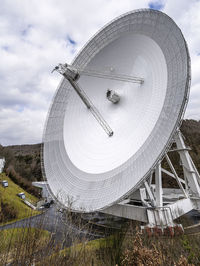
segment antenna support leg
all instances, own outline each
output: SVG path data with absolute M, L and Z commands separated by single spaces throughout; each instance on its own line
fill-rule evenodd
M 184 142 L 183 137 L 180 131 L 177 131 L 174 137 L 176 148 L 168 152 L 177 152 L 180 156 L 181 164 L 183 168 L 184 179 L 179 177 L 168 155 L 166 153 L 166 160 L 172 173 L 169 171 L 161 167 L 162 161 L 159 161 L 156 166 L 136 191 L 125 200 L 121 202 L 103 210 L 102 212 L 117 216 L 139 221 L 146 223 L 146 225 L 141 227 L 141 229 L 150 235 L 154 234 L 159 235 L 167 234 L 172 236 L 183 233 L 183 228 L 181 224 L 176 224 L 174 220 L 194 209 L 200 211 L 200 176 L 190 156 L 189 151 Z M 171 178 L 176 179 L 179 188 L 162 188 L 162 171 Z M 155 183 L 151 184 L 153 179 L 155 179 Z
M 162 182 L 161 166 L 161 162 L 159 161 L 156 167 L 155 172 L 155 189 L 156 203 L 156 207 L 163 207 L 163 199 Z

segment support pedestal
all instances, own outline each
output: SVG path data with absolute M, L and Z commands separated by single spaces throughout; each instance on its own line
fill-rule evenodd
M 165 158 L 168 164 L 170 171 L 166 169 L 162 168 L 162 161 L 159 162 L 154 169 L 152 169 L 151 174 L 144 181 L 140 188 L 125 200 L 121 202 L 103 210 L 102 212 L 105 213 L 130 219 L 140 221 L 147 224 L 141 228 L 149 234 L 168 234 L 173 235 L 183 232 L 183 227 L 173 222 L 174 220 L 188 212 L 194 209 L 196 210 L 200 210 L 200 176 L 192 160 L 188 151 L 189 150 L 185 145 L 182 134 L 179 130 L 173 139 L 176 147 L 167 152 L 179 152 L 181 164 L 183 168 L 183 178 L 179 177 L 167 153 L 166 153 Z M 162 188 L 162 173 L 168 174 L 169 178 L 174 178 L 177 182 L 179 188 Z M 152 184 L 152 176 L 154 176 L 155 184 Z

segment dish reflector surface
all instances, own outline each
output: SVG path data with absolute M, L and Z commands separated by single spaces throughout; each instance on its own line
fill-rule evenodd
M 165 97 L 167 85 L 167 67 L 164 56 L 159 46 L 150 38 L 143 35 L 133 34 L 126 33 L 102 49 L 91 61 L 87 67 L 90 69 L 109 69 L 108 65 L 111 65 L 112 72 L 141 77 L 146 81 L 142 84 L 132 83 L 106 79 L 101 79 L 82 76 L 79 83 L 111 127 L 114 132 L 113 137 L 107 137 L 93 117 L 90 112 L 83 104 L 76 92 L 72 91 L 66 113 L 64 124 L 64 142 L 69 158 L 76 167 L 85 172 L 93 174 L 98 174 L 110 171 L 124 163 L 140 149 L 153 129 L 158 119 L 162 109 Z M 108 88 L 116 91 L 120 97 L 120 102 L 117 104 L 113 104 L 106 99 L 106 92 Z M 97 177 L 102 180 L 104 175 Z M 93 177 L 90 181 L 94 181 Z
M 45 174 L 51 191 L 65 206 L 69 197 L 73 202 L 72 209 L 80 211 L 92 211 L 104 208 L 126 197 L 136 189 L 166 151 L 173 135 L 179 124 L 184 111 L 188 96 L 190 76 L 190 61 L 186 43 L 180 30 L 168 16 L 158 11 L 148 10 L 138 10 L 124 15 L 116 19 L 107 25 L 89 41 L 73 62 L 73 67 L 95 70 L 101 72 L 129 75 L 144 78 L 144 84 L 139 84 L 107 79 L 102 79 L 82 75 L 78 82 L 104 117 L 115 133 L 112 137 L 108 137 L 82 102 L 67 80 L 63 79 L 57 91 L 50 109 L 44 134 L 44 147 L 43 154 Z M 106 93 L 108 89 L 115 90 L 120 97 L 120 101 L 116 105 L 106 99 Z

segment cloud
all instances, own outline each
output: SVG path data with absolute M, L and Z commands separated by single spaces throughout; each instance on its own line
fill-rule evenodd
M 173 1 L 172 0 L 165 1 L 165 5 L 163 11 L 173 18 L 174 20 L 181 29 L 187 42 L 191 58 L 191 62 L 192 78 L 190 94 L 189 102 L 185 114 L 185 118 L 192 119 L 200 120 L 200 77 L 199 73 L 200 65 L 200 59 L 199 55 L 200 49 L 200 18 L 199 14 L 200 6 L 200 1 L 194 0 L 189 1 L 185 0 L 179 0 Z
M 151 3 L 150 1 L 148 5 L 149 7 L 149 8 L 157 10 L 162 10 L 164 7 L 164 2 L 162 1 L 151 1 Z
M 87 0 L 83 1 L 79 0 L 44 0 L 39 2 L 34 0 L 2 0 L 0 12 L 0 80 L 1 84 L 0 95 L 0 143 L 7 145 L 11 144 L 34 143 L 41 142 L 45 119 L 51 100 L 60 80 L 60 76 L 55 74 L 51 74 L 51 71 L 58 62 L 71 62 L 75 55 L 93 34 L 112 19 L 121 14 L 134 9 L 151 7 L 156 9 L 160 9 L 165 12 L 174 19 L 183 32 L 187 40 L 190 51 L 192 62 L 192 72 L 193 78 L 191 92 L 191 96 L 186 115 L 192 117 L 194 113 L 196 118 L 200 119 L 200 111 L 198 106 L 200 80 L 198 72 L 200 68 L 200 26 L 200 19 L 198 13 L 200 9 L 200 1 L 176 0 L 154 1 L 144 0 L 138 1 L 126 0 L 122 1 L 110 0 Z

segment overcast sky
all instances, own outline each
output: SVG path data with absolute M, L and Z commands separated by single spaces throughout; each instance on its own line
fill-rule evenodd
M 192 0 L 168 0 L 164 1 L 134 0 L 58 0 L 0 0 L 0 111 L 0 144 L 6 145 L 13 144 L 38 143 L 41 142 L 44 123 L 48 109 L 55 91 L 61 78 L 58 74 L 51 74 L 51 71 L 56 64 L 60 62 L 71 62 L 76 54 L 89 38 L 106 23 L 117 16 L 125 12 L 140 8 L 151 8 L 158 9 L 166 13 L 173 18 L 181 29 L 186 39 L 188 44 L 192 62 L 192 82 L 190 98 L 185 117 L 200 120 L 200 5 L 200 1 Z

